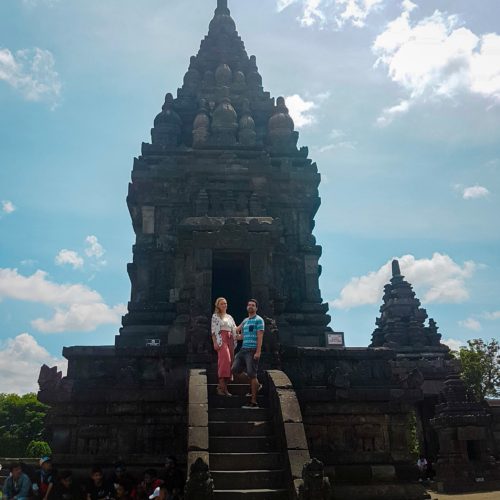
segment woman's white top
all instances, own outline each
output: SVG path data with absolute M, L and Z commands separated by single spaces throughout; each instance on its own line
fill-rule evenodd
M 212 317 L 211 326 L 211 333 L 216 336 L 217 344 L 222 347 L 222 337 L 219 331 L 230 331 L 234 338 L 236 331 L 236 325 L 231 315 L 227 314 L 222 318 L 217 314 L 215 312 Z

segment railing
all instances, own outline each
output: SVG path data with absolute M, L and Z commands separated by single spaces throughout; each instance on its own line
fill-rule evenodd
M 188 445 L 187 466 L 188 480 L 192 464 L 193 465 L 199 457 L 209 466 L 209 443 L 208 420 L 208 395 L 206 370 L 202 369 L 193 369 L 189 371 L 188 388 Z
M 269 382 L 269 395 L 271 411 L 274 424 L 289 466 L 290 498 L 296 499 L 299 495 L 299 490 L 303 484 L 302 475 L 304 464 L 310 461 L 310 455 L 299 403 L 291 382 L 287 375 L 283 372 L 278 370 L 267 370 L 267 374 Z

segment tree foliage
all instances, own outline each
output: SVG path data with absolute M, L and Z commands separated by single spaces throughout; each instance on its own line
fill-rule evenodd
M 20 456 L 25 454 L 27 446 L 32 441 L 44 441 L 44 422 L 47 410 L 47 406 L 37 401 L 36 394 L 32 393 L 23 395 L 11 394 L 4 394 L 0 393 L 0 449 L 4 450 L 2 454 L 16 455 Z
M 39 458 L 45 456 L 50 456 L 52 453 L 51 449 L 48 443 L 44 441 L 31 441 L 28 446 L 26 450 L 26 456 L 33 458 Z
M 483 401 L 487 397 L 496 397 L 500 396 L 500 345 L 498 341 L 494 339 L 487 343 L 481 339 L 468 340 L 468 346 L 461 348 L 458 354 L 462 367 L 462 378 L 470 395 L 479 401 Z

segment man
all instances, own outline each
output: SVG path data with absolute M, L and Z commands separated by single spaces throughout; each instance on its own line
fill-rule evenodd
M 5 481 L 2 492 L 4 500 L 27 500 L 31 495 L 31 490 L 32 484 L 28 476 L 23 472 L 21 463 L 16 462 L 11 464 L 10 469 L 10 476 Z
M 419 482 L 421 482 L 425 479 L 429 480 L 428 475 L 428 462 L 424 456 L 420 455 L 419 459 L 417 461 L 417 466 L 419 473 Z
M 60 472 L 60 473 L 50 496 L 50 500 L 84 500 L 83 490 L 74 482 L 71 470 L 64 470 Z
M 104 475 L 102 469 L 98 466 L 94 466 L 91 470 L 90 479 L 86 487 L 86 494 L 87 500 L 100 500 L 114 498 L 114 488 L 112 484 L 104 480 Z
M 184 489 L 185 481 L 185 475 L 182 470 L 178 466 L 177 461 L 175 457 L 171 455 L 166 458 L 165 462 L 165 466 L 160 477 L 162 480 L 167 492 L 167 500 L 181 496 Z
M 232 370 L 232 374 L 239 374 L 245 372 L 250 379 L 251 395 L 251 400 L 249 404 L 244 406 L 244 408 L 258 408 L 257 397 L 260 386 L 257 377 L 259 361 L 261 356 L 262 345 L 265 326 L 264 321 L 261 317 L 257 315 L 258 303 L 256 299 L 250 299 L 247 303 L 248 318 L 246 318 L 238 328 L 237 340 L 242 340 L 242 346 L 240 350 L 237 354 L 233 363 Z
M 33 491 L 37 497 L 41 500 L 48 500 L 51 494 L 51 492 L 54 486 L 54 477 L 52 463 L 50 456 L 43 456 L 39 461 L 40 469 L 36 473 L 35 477 L 35 481 L 33 484 Z

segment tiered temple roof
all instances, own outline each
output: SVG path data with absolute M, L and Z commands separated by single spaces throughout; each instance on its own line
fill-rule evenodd
M 227 147 L 264 148 L 270 151 L 289 153 L 297 152 L 298 133 L 294 131 L 294 124 L 282 97 L 278 98 L 275 104 L 269 93 L 264 91 L 255 56 L 248 56 L 227 5 L 227 0 L 219 0 L 206 37 L 202 40 L 198 55 L 191 57 L 190 65 L 175 99 L 171 93 L 167 94 L 162 111 L 156 118 L 152 134 L 152 146 L 145 145 L 143 153 L 156 153 L 164 149 Z

